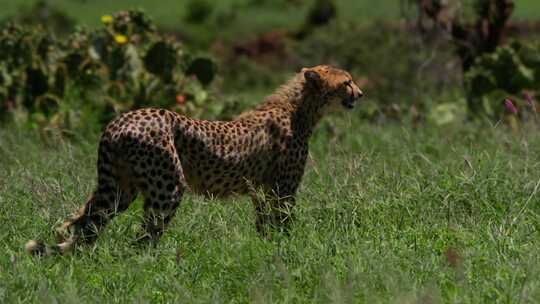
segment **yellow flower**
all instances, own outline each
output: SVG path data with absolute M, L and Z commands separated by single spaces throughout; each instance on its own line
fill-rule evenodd
M 102 15 L 100 19 L 102 23 L 107 24 L 108 24 L 112 23 L 113 19 L 114 18 L 110 15 Z
M 114 36 L 114 38 L 115 42 L 119 44 L 123 44 L 127 43 L 128 39 L 125 35 L 118 34 Z

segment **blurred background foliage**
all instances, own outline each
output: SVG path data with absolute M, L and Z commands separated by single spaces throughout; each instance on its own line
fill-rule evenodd
M 349 1 L 345 0 L 231 0 L 215 2 L 206 0 L 162 1 L 158 4 L 148 1 L 57 0 L 53 1 L 10 0 L 0 3 L 0 120 L 17 122 L 42 131 L 60 131 L 67 134 L 74 130 L 98 130 L 117 113 L 144 106 L 165 107 L 194 117 L 229 119 L 242 110 L 255 104 L 302 67 L 326 63 L 349 70 L 367 95 L 354 115 L 375 122 L 423 123 L 448 124 L 479 117 L 497 121 L 514 114 L 506 111 L 504 101 L 509 98 L 520 110 L 517 118 L 525 120 L 536 118 L 536 95 L 540 89 L 540 48 L 536 40 L 540 31 L 540 2 L 531 0 L 466 0 L 462 1 L 414 0 Z M 494 24 L 498 18 L 504 21 L 501 26 Z

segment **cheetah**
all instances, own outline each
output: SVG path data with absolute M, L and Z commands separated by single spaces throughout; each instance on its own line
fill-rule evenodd
M 330 108 L 341 108 L 352 109 L 355 103 L 363 94 L 348 72 L 328 65 L 322 65 L 310 68 L 304 68 L 252 110 L 243 113 L 230 121 L 211 121 L 194 119 L 164 109 L 154 108 L 145 108 L 121 114 L 106 126 L 99 143 L 97 166 L 97 187 L 84 206 L 72 217 L 63 223 L 59 229 L 59 241 L 55 245 L 47 246 L 41 241 L 30 240 L 26 245 L 26 250 L 33 254 L 47 254 L 67 252 L 77 245 L 93 243 L 98 234 L 113 217 L 128 208 L 139 193 L 144 196 L 142 229 L 138 241 L 155 244 L 174 215 L 186 190 L 207 196 L 224 197 L 234 194 L 246 194 L 251 196 L 256 214 L 255 227 L 262 235 L 270 227 L 287 227 L 291 220 L 295 193 L 301 181 L 308 153 L 308 140 L 318 122 Z

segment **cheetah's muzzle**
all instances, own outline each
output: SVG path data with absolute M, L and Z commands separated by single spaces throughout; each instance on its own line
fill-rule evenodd
M 351 81 L 353 80 L 348 80 L 350 81 L 346 81 L 346 87 L 348 91 L 350 90 L 345 98 L 341 102 L 344 107 L 349 110 L 354 108 L 355 104 L 355 102 L 363 96 L 363 92 Z
M 355 105 L 355 100 L 354 96 L 350 95 L 349 97 L 342 100 L 342 105 L 347 109 L 353 109 Z

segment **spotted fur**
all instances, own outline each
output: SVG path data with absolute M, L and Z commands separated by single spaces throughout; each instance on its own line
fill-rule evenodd
M 328 108 L 337 106 L 351 108 L 362 93 L 347 72 L 328 66 L 318 66 L 313 68 L 305 68 L 257 107 L 240 115 L 232 121 L 210 121 L 193 119 L 164 109 L 146 108 L 124 113 L 111 122 L 106 128 L 99 143 L 97 167 L 98 174 L 97 187 L 85 205 L 59 228 L 61 239 L 56 245 L 48 247 L 41 242 L 31 241 L 27 243 L 27 251 L 38 254 L 67 251 L 77 244 L 93 242 L 98 234 L 115 215 L 127 209 L 138 194 L 144 195 L 144 219 L 140 240 L 156 242 L 174 215 L 186 190 L 208 196 L 223 197 L 233 194 L 251 194 L 256 212 L 256 228 L 264 234 L 266 224 L 285 225 L 290 221 L 290 210 L 294 205 L 294 196 L 303 174 L 308 150 L 308 140 L 314 128 Z

